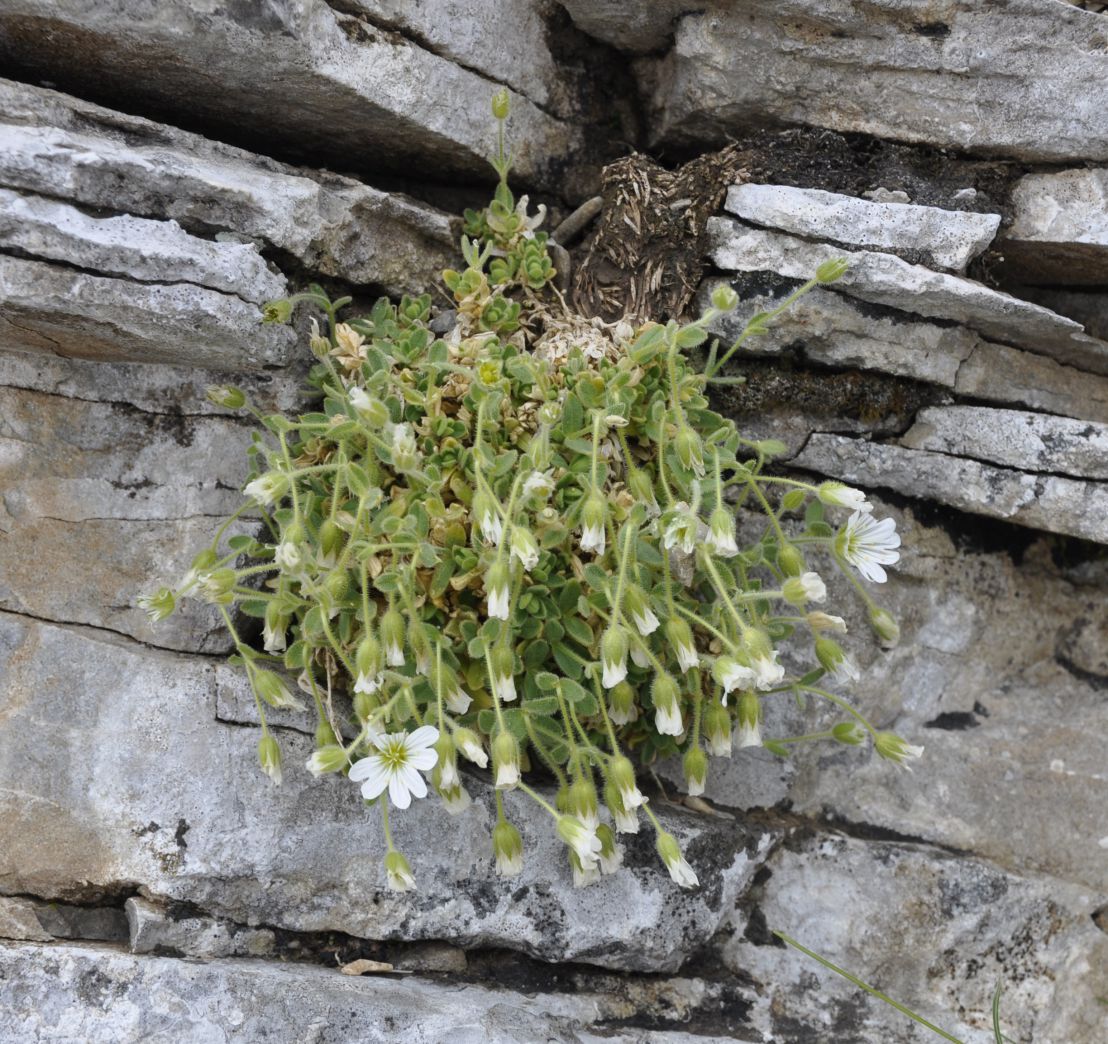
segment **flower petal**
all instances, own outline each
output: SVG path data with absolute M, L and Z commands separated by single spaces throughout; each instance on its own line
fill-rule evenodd
M 418 747 L 429 747 L 433 745 L 439 737 L 438 729 L 432 726 L 425 725 L 416 729 L 407 736 L 406 743 L 409 750 Z
M 426 796 L 427 792 L 427 787 L 423 778 L 415 769 L 410 766 L 404 766 L 401 770 L 401 778 L 406 788 L 417 798 L 422 798 Z
M 411 795 L 408 789 L 398 775 L 393 775 L 390 779 L 388 785 L 390 799 L 395 806 L 400 809 L 407 809 L 411 801 Z
M 437 751 L 431 748 L 421 748 L 414 751 L 409 751 L 407 758 L 407 764 L 415 769 L 426 771 L 434 767 L 438 759 Z
M 360 782 L 369 778 L 373 773 L 373 769 L 380 764 L 380 758 L 374 755 L 360 759 L 352 765 L 348 775 L 349 779 L 355 782 Z
M 383 793 L 390 781 L 390 776 L 387 771 L 383 769 L 373 775 L 362 784 L 361 791 L 363 797 L 367 800 L 371 800 Z

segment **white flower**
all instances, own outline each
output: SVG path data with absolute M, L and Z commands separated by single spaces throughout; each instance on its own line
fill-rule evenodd
M 487 544 L 499 546 L 503 535 L 503 527 L 500 517 L 490 505 L 478 518 L 478 523 L 482 537 Z
M 275 653 L 286 650 L 286 633 L 283 627 L 275 629 L 271 627 L 267 619 L 263 627 L 263 647 L 266 652 Z
M 289 571 L 295 570 L 301 565 L 302 557 L 298 545 L 286 540 L 277 545 L 275 552 L 275 561 L 278 566 Z
M 390 850 L 385 857 L 385 864 L 387 876 L 387 887 L 393 891 L 403 892 L 415 889 L 416 883 L 407 860 L 401 853 L 395 850 Z
M 685 731 L 679 706 L 675 701 L 666 705 L 658 705 L 655 710 L 655 726 L 657 733 L 664 735 L 679 736 Z
M 664 530 L 663 543 L 666 549 L 671 549 L 678 545 L 683 552 L 690 554 L 695 550 L 699 524 L 699 520 L 690 510 L 687 504 L 682 502 L 676 505 L 675 513 Z
M 488 767 L 488 754 L 476 739 L 473 733 L 468 730 L 459 730 L 454 737 L 460 752 L 470 761 L 482 768 Z
M 817 493 L 819 500 L 825 504 L 844 507 L 856 512 L 871 513 L 874 508 L 867 502 L 865 494 L 861 491 L 845 485 L 839 482 L 830 481 L 822 484 L 818 489 Z
M 459 784 L 451 788 L 440 787 L 439 792 L 443 805 L 447 812 L 452 815 L 460 814 L 470 807 L 472 799 L 464 787 Z
M 752 665 L 755 676 L 755 683 L 758 689 L 765 691 L 779 684 L 785 675 L 785 670 L 783 666 L 777 663 L 778 652 L 774 650 L 767 656 L 755 657 Z
M 383 678 L 383 674 L 370 675 L 359 673 L 356 679 L 354 690 L 357 693 L 364 693 L 371 694 L 376 692 L 380 687 Z
M 611 874 L 617 871 L 622 864 L 623 858 L 623 850 L 621 846 L 613 843 L 608 851 L 602 850 L 599 858 L 601 874 Z
M 630 656 L 635 665 L 644 669 L 650 666 L 651 662 L 646 650 L 645 646 L 632 642 L 630 648 Z
M 250 482 L 244 487 L 244 494 L 262 505 L 268 505 L 285 494 L 288 485 L 288 481 L 285 476 L 274 472 L 269 472 Z
M 555 485 L 553 477 L 553 469 L 544 472 L 534 471 L 529 474 L 523 485 L 522 493 L 524 497 L 535 495 L 545 499 L 553 492 Z
M 563 815 L 558 818 L 557 829 L 560 837 L 576 854 L 584 868 L 597 866 L 602 844 L 595 832 L 587 827 L 577 818 L 569 815 Z
M 619 796 L 624 808 L 629 811 L 646 804 L 646 799 L 634 784 L 629 784 L 619 787 Z
M 371 408 L 371 399 L 362 387 L 355 386 L 349 389 L 349 399 L 353 407 L 359 412 L 368 412 Z
M 494 678 L 494 687 L 497 698 L 504 702 L 513 702 L 517 697 L 517 693 L 513 675 L 499 675 Z
M 487 606 L 489 617 L 506 621 L 509 619 L 509 589 L 506 584 L 500 587 L 491 589 L 488 593 Z
M 618 833 L 638 833 L 640 825 L 636 814 L 633 810 L 610 808 L 615 828 Z
M 717 757 L 731 757 L 733 742 L 731 732 L 718 731 L 712 732 L 706 732 L 705 740 L 710 754 Z
M 844 618 L 817 611 L 807 613 L 807 622 L 811 629 L 817 633 L 824 631 L 839 633 L 847 633 L 847 627 Z
M 627 674 L 626 662 L 628 649 L 628 643 L 625 631 L 613 624 L 604 634 L 601 641 L 602 677 L 602 684 L 605 689 L 613 688 L 625 679 Z
M 911 744 L 895 734 L 887 731 L 880 731 L 874 735 L 874 746 L 878 755 L 899 765 L 910 771 L 910 767 L 907 762 L 921 757 L 924 751 L 924 746 Z
M 625 679 L 627 674 L 626 660 L 603 660 L 602 682 L 604 689 L 610 689 Z
M 496 873 L 503 877 L 514 877 L 522 872 L 524 859 L 522 848 L 507 850 L 497 850 L 495 864 Z
M 641 636 L 646 636 L 654 632 L 660 626 L 660 622 L 649 606 L 645 604 L 640 607 L 635 607 L 640 611 L 636 612 L 632 612 L 632 619 Z M 642 667 L 646 664 L 638 664 Z
M 592 552 L 597 555 L 603 555 L 606 545 L 606 531 L 603 522 L 597 524 L 583 526 L 580 541 L 580 549 L 584 552 Z
M 385 644 L 386 664 L 391 667 L 405 666 L 405 659 L 402 647 L 399 643 L 386 639 Z
M 723 702 L 726 706 L 726 695 L 736 689 L 751 687 L 755 683 L 756 677 L 755 672 L 730 656 L 719 656 L 713 664 L 713 672 L 718 683 L 723 687 L 725 695 Z
M 698 666 L 699 662 L 699 658 L 695 646 L 683 643 L 680 643 L 675 646 L 675 651 L 679 667 L 682 673 L 684 673 L 693 668 Z
M 517 526 L 513 526 L 510 539 L 510 554 L 519 560 L 525 571 L 529 571 L 537 565 L 539 560 L 539 549 L 534 537 L 529 530 Z
M 594 861 L 588 864 L 583 864 L 575 852 L 570 852 L 570 861 L 573 877 L 573 888 L 584 888 L 600 880 L 601 874 L 598 862 Z
M 453 757 L 449 757 L 444 760 L 440 760 L 438 778 L 438 786 L 440 790 L 445 791 L 451 790 L 461 785 L 461 781 L 457 768 L 456 760 Z
M 671 834 L 660 832 L 656 839 L 656 847 L 672 879 L 680 886 L 684 888 L 691 888 L 698 886 L 698 878 L 682 854 L 678 844 Z
M 735 539 L 734 526 L 734 519 L 725 508 L 720 507 L 713 512 L 710 518 L 708 539 L 707 543 L 714 552 L 721 557 L 732 557 L 738 554 L 738 547 Z
M 609 716 L 614 725 L 625 725 L 637 720 L 639 715 L 637 707 L 632 701 L 625 706 L 619 705 L 613 703 L 609 711 Z
M 505 760 L 496 765 L 495 789 L 512 789 L 520 783 L 520 767 L 518 762 Z
M 808 602 L 823 602 L 826 598 L 827 592 L 825 584 L 818 574 L 814 572 L 806 572 L 799 576 L 788 577 L 783 583 L 782 592 L 785 599 L 794 605 L 802 606 Z
M 755 721 L 739 721 L 736 737 L 736 745 L 740 748 L 763 746 L 759 722 Z
M 366 800 L 372 800 L 388 789 L 390 799 L 397 808 L 404 809 L 409 807 L 412 795 L 418 798 L 426 797 L 427 786 L 419 771 L 427 771 L 435 765 L 438 757 L 434 744 L 438 738 L 438 730 L 431 726 L 422 726 L 410 733 L 404 732 L 371 737 L 377 752 L 354 763 L 348 777 L 355 782 L 362 782 L 361 793 Z
M 445 694 L 445 699 L 448 709 L 453 713 L 459 715 L 465 714 L 468 710 L 472 702 L 472 697 L 462 689 L 456 682 L 454 688 Z
M 850 563 L 855 566 L 863 577 L 871 582 L 884 583 L 888 576 L 882 566 L 893 564 L 899 560 L 900 535 L 895 532 L 895 519 L 887 518 L 879 521 L 857 510 L 847 521 L 837 535 L 835 545 L 840 554 Z

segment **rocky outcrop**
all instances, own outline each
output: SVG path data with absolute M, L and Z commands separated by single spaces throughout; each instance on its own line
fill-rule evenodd
M 640 70 L 651 105 L 651 139 L 656 143 L 721 145 L 732 135 L 768 121 L 823 127 L 932 146 L 1054 162 L 1108 159 L 1108 130 L 1101 115 L 1108 100 L 1108 55 L 1097 42 L 1104 30 L 1098 16 L 1056 1 L 1008 0 L 983 6 L 973 0 L 863 0 L 823 0 L 817 5 L 798 0 L 768 6 L 749 0 L 688 6 L 676 23 L 674 48 L 657 60 L 645 60 Z M 673 16 L 673 9 L 661 4 L 650 20 L 656 41 Z M 655 6 L 643 0 L 631 5 L 639 18 Z
M 1108 480 L 1108 275 L 1103 217 L 1106 87 L 1104 16 L 1054 0 L 747 3 L 361 0 L 187 5 L 15 0 L 1 5 L 0 246 L 0 940 L 0 1038 L 33 1041 L 491 1040 L 496 1041 L 926 1041 L 926 1032 L 775 939 L 782 930 L 968 1040 L 986 1034 L 997 979 L 1006 1035 L 1038 1044 L 1097 1044 L 1108 1036 L 1104 769 Z M 252 425 L 204 398 L 207 385 L 232 380 L 264 411 L 304 406 L 304 327 L 260 326 L 262 302 L 316 282 L 358 301 L 429 290 L 456 252 L 456 211 L 486 196 L 490 93 L 509 88 L 519 186 L 549 205 L 554 226 L 595 184 L 600 162 L 635 145 L 667 164 L 733 138 L 734 147 L 674 171 L 633 160 L 606 173 L 602 216 L 558 266 L 592 273 L 607 308 L 663 301 L 704 304 L 719 281 L 735 287 L 742 304 L 712 326 L 726 346 L 752 312 L 772 310 L 828 257 L 849 257 L 847 277 L 808 295 L 735 358 L 712 401 L 751 437 L 783 440 L 782 468 L 859 484 L 904 536 L 901 563 L 874 595 L 900 619 L 901 644 L 880 648 L 841 576 L 825 576 L 862 676 L 844 690 L 874 722 L 926 748 L 911 775 L 847 746 L 795 745 L 786 759 L 752 748 L 712 763 L 705 802 L 683 804 L 680 768 L 659 764 L 651 805 L 680 840 L 703 886 L 681 893 L 657 865 L 650 833 L 627 838 L 622 869 L 577 890 L 544 814 L 507 796 L 530 856 L 520 879 L 495 878 L 489 851 L 491 793 L 476 774 L 466 781 L 475 803 L 457 819 L 429 800 L 394 818 L 395 841 L 411 858 L 420 890 L 399 895 L 384 888 L 379 823 L 344 782 L 307 773 L 311 717 L 289 709 L 268 715 L 286 757 L 279 789 L 256 769 L 257 715 L 213 608 L 193 604 L 155 628 L 135 597 L 182 571 L 239 500 Z M 834 725 L 837 711 L 767 696 L 766 736 L 793 736 Z M 622 251 L 621 229 L 652 242 L 648 252 Z

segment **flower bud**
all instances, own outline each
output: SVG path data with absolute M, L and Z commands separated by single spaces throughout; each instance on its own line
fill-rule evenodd
M 730 286 L 726 284 L 720 284 L 711 292 L 711 305 L 720 312 L 731 312 L 737 307 L 739 300 L 737 292 Z
M 259 741 L 258 748 L 259 759 L 262 770 L 278 785 L 282 782 L 281 752 L 276 739 L 269 733 L 265 731 Z
M 405 662 L 404 651 L 406 629 L 402 615 L 395 607 L 390 606 L 382 618 L 380 628 L 380 636 L 385 648 L 386 664 L 391 667 L 403 666 Z
M 823 602 L 827 596 L 826 586 L 817 573 L 808 571 L 798 576 L 790 576 L 782 586 L 783 597 L 791 604 L 801 608 L 808 602 Z
M 684 466 L 699 476 L 703 476 L 705 472 L 703 453 L 703 447 L 700 437 L 689 426 L 685 425 L 679 430 L 675 439 L 675 447 L 679 458 Z
M 513 789 L 520 781 L 520 750 L 518 741 L 513 733 L 506 729 L 497 734 L 492 743 L 492 756 L 496 789 Z
M 709 527 L 708 544 L 716 554 L 722 557 L 732 557 L 738 554 L 738 549 L 735 538 L 735 521 L 733 516 L 726 508 L 719 506 L 711 514 L 709 521 Z
M 319 531 L 319 544 L 322 554 L 332 560 L 340 554 L 347 541 L 347 533 L 332 519 L 328 518 L 321 525 Z
M 515 668 L 515 660 L 512 648 L 505 644 L 500 644 L 493 649 L 490 658 L 492 663 L 493 677 L 492 681 L 497 698 L 505 702 L 514 701 L 517 697 L 517 693 L 514 680 Z
M 388 409 L 382 401 L 374 396 L 370 396 L 362 387 L 354 386 L 349 389 L 349 401 L 356 411 L 372 428 L 381 429 L 390 421 L 390 415 Z
M 845 258 L 833 258 L 822 263 L 816 268 L 815 279 L 820 285 L 825 285 L 835 281 L 842 277 L 850 266 Z
M 850 510 L 866 513 L 872 512 L 872 505 L 869 505 L 863 492 L 836 481 L 826 481 L 819 486 L 817 490 L 818 499 L 825 505 L 845 507 Z
M 599 823 L 597 794 L 595 786 L 591 779 L 583 776 L 572 783 L 569 787 L 567 805 L 567 812 L 575 816 L 590 829 L 595 829 Z
M 253 499 L 261 505 L 266 506 L 283 497 L 288 492 L 289 482 L 286 476 L 277 472 L 268 472 L 249 482 L 244 488 L 244 494 Z
M 637 787 L 637 780 L 632 762 L 625 755 L 618 755 L 612 758 L 608 768 L 608 779 L 616 789 L 619 795 L 620 806 L 629 811 L 644 804 L 645 799 Z
M 218 406 L 231 409 L 238 409 L 245 405 L 246 399 L 245 395 L 239 388 L 229 385 L 218 385 L 207 388 L 206 396 L 209 401 Z
M 233 600 L 233 589 L 237 581 L 237 574 L 233 569 L 223 568 L 203 574 L 199 581 L 199 592 L 205 600 L 214 604 L 230 604 Z
M 494 499 L 483 487 L 475 493 L 472 503 L 471 514 L 475 529 L 479 531 L 486 544 L 499 546 L 503 533 L 503 525 Z
M 403 892 L 415 889 L 416 883 L 407 859 L 399 851 L 391 850 L 386 854 L 384 862 L 387 876 L 387 886 L 391 891 Z
M 832 639 L 822 635 L 816 639 L 815 646 L 816 657 L 821 666 L 832 675 L 833 679 L 840 683 L 856 681 L 860 676 L 860 672 L 852 659 L 845 652 L 839 644 Z
M 805 616 L 809 627 L 816 633 L 827 631 L 838 633 L 847 633 L 847 627 L 843 618 L 818 611 L 812 611 Z
M 611 874 L 618 870 L 622 862 L 622 850 L 617 843 L 612 829 L 606 824 L 600 824 L 596 829 L 596 837 L 600 842 L 599 860 L 601 874 Z
M 910 744 L 892 732 L 880 731 L 874 736 L 874 744 L 876 752 L 882 757 L 906 768 L 910 768 L 906 762 L 922 756 L 925 747 Z
M 142 597 L 138 599 L 138 606 L 146 612 L 153 622 L 159 622 L 172 614 L 175 610 L 176 598 L 174 591 L 167 587 L 162 586 L 152 595 Z
M 540 555 L 539 548 L 534 536 L 527 528 L 512 524 L 511 528 L 510 547 L 510 554 L 519 560 L 524 570 L 529 572 L 538 564 Z
M 659 855 L 674 881 L 683 888 L 689 888 L 696 887 L 699 883 L 695 873 L 682 855 L 679 844 L 671 834 L 660 830 L 656 839 L 656 847 Z
M 637 584 L 629 584 L 625 592 L 624 605 L 641 636 L 647 636 L 652 633 L 660 626 L 660 622 L 652 610 L 644 591 Z
M 658 505 L 655 490 L 650 475 L 645 469 L 635 468 L 631 472 L 628 478 L 628 488 L 637 502 L 647 507 L 649 511 L 654 512 L 658 511 Z
M 635 705 L 635 695 L 634 690 L 628 682 L 622 681 L 610 690 L 608 697 L 610 718 L 614 724 L 621 725 L 627 724 L 637 719 L 638 711 Z
M 306 764 L 308 771 L 314 776 L 318 777 L 324 774 L 341 771 L 345 768 L 348 760 L 345 749 L 339 745 L 331 744 L 322 747 L 313 752 Z
M 487 601 L 488 617 L 508 621 L 510 613 L 510 579 L 508 565 L 499 554 L 486 575 L 485 586 Z
M 600 555 L 604 554 L 606 543 L 607 500 L 595 490 L 588 495 L 583 506 L 581 517 L 582 531 L 580 539 L 580 547 L 583 552 L 590 552 Z
M 628 651 L 628 638 L 623 628 L 613 622 L 605 632 L 601 640 L 602 674 L 602 683 L 605 689 L 612 689 L 626 678 L 627 671 L 626 662 Z
M 683 760 L 683 768 L 687 789 L 687 793 L 691 796 L 701 796 L 704 792 L 708 767 L 708 760 L 703 750 L 698 746 L 692 746 L 686 753 Z
M 683 674 L 698 665 L 699 659 L 691 627 L 683 618 L 674 615 L 666 622 L 664 630 L 668 644 L 676 657 L 680 669 Z
M 737 715 L 738 729 L 737 744 L 739 748 L 762 746 L 762 740 L 760 728 L 762 713 L 760 700 L 753 692 L 748 691 L 741 694 L 738 702 Z
M 803 555 L 795 545 L 788 543 L 784 543 L 777 549 L 777 566 L 785 576 L 799 576 L 805 570 L 805 563 Z
M 362 691 L 354 693 L 353 702 L 353 709 L 358 720 L 363 724 L 368 721 L 373 713 L 380 705 L 379 701 L 376 696 L 368 692 Z
M 488 767 L 488 756 L 477 733 L 466 727 L 460 727 L 454 730 L 453 737 L 458 749 L 467 759 L 482 768 Z
M 309 342 L 310 349 L 315 357 L 322 360 L 328 357 L 331 351 L 331 344 L 328 338 L 321 334 L 318 322 L 315 318 L 311 318 L 311 324 Z
M 492 841 L 497 874 L 503 877 L 515 877 L 523 870 L 523 846 L 521 836 L 516 828 L 502 818 L 495 826 L 492 833 Z
M 639 824 L 636 811 L 625 806 L 618 787 L 609 779 L 604 788 L 605 803 L 612 816 L 617 832 L 622 833 L 639 833 Z
M 293 309 L 293 302 L 287 298 L 265 302 L 262 306 L 263 317 L 262 322 L 268 324 L 285 324 L 290 320 Z
M 491 104 L 492 113 L 495 119 L 501 121 L 507 119 L 510 112 L 510 94 L 507 88 L 501 88 L 493 94 Z
M 557 822 L 557 831 L 560 837 L 575 853 L 585 868 L 595 868 L 602 845 L 594 830 L 584 824 L 572 815 L 561 815 Z
M 676 681 L 669 673 L 658 673 L 652 685 L 652 698 L 655 710 L 655 728 L 662 735 L 680 736 L 684 732 L 684 728 L 679 700 L 680 690 Z
M 714 756 L 730 757 L 732 753 L 732 732 L 731 717 L 726 707 L 717 699 L 709 703 L 704 712 L 703 727 L 709 751 Z
M 867 733 L 864 727 L 856 721 L 852 720 L 838 723 L 831 730 L 834 739 L 840 743 L 853 746 L 860 745 L 866 739 Z
M 893 646 L 898 642 L 900 635 L 900 629 L 894 617 L 886 610 L 875 606 L 870 609 L 869 622 L 873 631 L 883 642 Z
M 441 790 L 451 791 L 461 786 L 461 781 L 457 769 L 457 751 L 453 738 L 443 730 L 434 745 L 437 756 L 437 761 L 433 771 L 433 779 L 436 786 Z
M 303 704 L 293 696 L 281 678 L 274 672 L 262 669 L 254 669 L 252 676 L 253 686 L 258 696 L 268 704 L 276 708 L 303 709 Z

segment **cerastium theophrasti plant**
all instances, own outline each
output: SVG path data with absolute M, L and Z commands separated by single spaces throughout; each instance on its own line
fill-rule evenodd
M 314 304 L 327 318 L 310 336 L 320 408 L 295 419 L 258 413 L 235 387 L 211 389 L 215 403 L 251 410 L 267 432 L 251 446 L 253 469 L 240 515 L 260 514 L 263 535 L 227 537 L 225 524 L 179 584 L 144 600 L 155 620 L 167 616 L 184 595 L 218 605 L 258 702 L 261 768 L 279 783 L 282 757 L 264 710 L 300 703 L 279 669 L 291 671 L 319 717 L 309 771 L 347 776 L 383 816 L 389 886 L 412 888 L 413 872 L 388 831 L 389 804 L 403 810 L 431 784 L 451 812 L 463 812 L 470 803 L 457 758 L 491 769 L 498 813 L 491 843 L 500 874 L 516 874 L 524 861 L 521 835 L 505 816 L 502 792 L 516 788 L 549 814 L 580 885 L 619 867 L 618 833 L 638 832 L 642 816 L 656 832 L 658 854 L 679 886 L 696 886 L 697 876 L 640 791 L 635 768 L 680 755 L 689 795 L 702 794 L 711 756 L 730 757 L 734 748 L 762 745 L 779 754 L 798 741 L 871 742 L 878 755 L 901 764 L 920 750 L 871 724 L 832 687 L 852 680 L 857 670 L 833 635 L 846 630 L 841 618 L 810 608 L 825 601 L 825 584 L 809 563 L 821 555 L 852 579 L 881 638 L 895 640 L 898 627 L 855 577 L 881 582 L 899 544 L 892 520 L 875 521 L 863 494 L 833 481 L 817 484 L 765 473 L 781 443 L 746 439 L 705 399 L 706 386 L 746 338 L 763 330 L 773 314 L 754 316 L 739 341 L 720 355 L 713 344 L 703 371 L 691 366 L 683 351 L 706 342 L 709 321 L 738 304 L 729 287 L 716 292 L 708 312 L 692 323 L 605 324 L 575 315 L 551 286 L 554 271 L 540 220 L 508 188 L 504 137 L 507 97 L 496 97 L 498 187 L 487 209 L 465 214 L 464 270 L 444 272 L 457 322 L 445 337 L 431 332 L 431 295 L 378 301 L 368 316 L 339 319 L 348 299 L 332 301 L 317 287 L 267 306 L 267 321 L 286 322 L 298 303 Z M 811 694 L 841 707 L 845 719 L 826 732 L 770 740 L 761 735 L 763 701 Z M 811 637 L 816 665 L 800 678 L 787 675 L 776 646 L 796 631 Z M 744 547 L 737 544 L 734 503 L 765 512 L 765 531 Z M 242 640 L 232 612 L 265 619 L 262 650 Z M 528 772 L 542 765 L 557 787 L 552 801 L 530 785 Z M 832 261 L 793 297 L 842 273 Z M 851 512 L 838 530 L 826 519 L 826 508 Z M 340 693 L 351 697 L 351 714 L 340 711 Z

